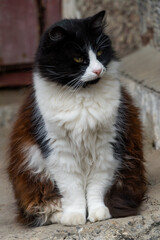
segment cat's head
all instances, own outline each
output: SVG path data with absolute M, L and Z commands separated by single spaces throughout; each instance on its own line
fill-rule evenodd
M 104 19 L 105 15 L 105 11 L 102 11 L 97 14 L 91 17 L 83 19 L 66 19 L 59 22 L 51 26 L 43 35 L 40 42 L 36 57 L 36 62 L 35 67 L 36 71 L 40 72 L 41 76 L 47 80 L 56 82 L 62 85 L 67 85 L 75 88 L 88 86 L 96 83 L 100 80 L 107 70 L 107 67 L 111 61 L 116 57 L 112 48 L 110 39 L 104 32 L 105 21 Z

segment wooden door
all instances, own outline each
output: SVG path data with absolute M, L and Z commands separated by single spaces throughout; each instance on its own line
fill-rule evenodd
M 0 0 L 0 87 L 12 86 L 27 85 L 31 83 L 31 67 L 33 63 L 34 59 L 35 52 L 39 42 L 40 36 L 47 27 L 55 22 L 61 18 L 61 0 L 29 0 L 25 1 L 19 0 Z

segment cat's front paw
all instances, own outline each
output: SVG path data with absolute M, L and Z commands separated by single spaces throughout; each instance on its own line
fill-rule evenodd
M 88 219 L 90 222 L 94 222 L 103 220 L 111 218 L 111 216 L 109 210 L 106 206 L 103 206 L 96 208 L 89 211 L 89 214 Z
M 51 219 L 49 219 L 51 223 L 60 223 L 61 221 L 61 217 L 62 219 L 63 212 L 62 212 L 56 211 L 58 212 L 53 213 L 50 218 Z
M 85 224 L 86 222 L 86 218 L 85 214 L 83 214 L 79 212 L 64 212 L 61 218 L 61 224 L 66 225 L 74 225 Z

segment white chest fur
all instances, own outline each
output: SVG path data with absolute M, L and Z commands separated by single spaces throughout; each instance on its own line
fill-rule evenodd
M 62 167 L 69 169 L 79 168 L 83 171 L 89 168 L 90 165 L 97 161 L 98 166 L 100 163 L 100 155 L 105 155 L 111 153 L 109 142 L 112 141 L 115 135 L 115 129 L 114 125 L 115 123 L 120 96 L 120 86 L 118 81 L 109 76 L 104 77 L 98 84 L 94 85 L 90 88 L 81 89 L 76 92 L 70 90 L 66 87 L 59 86 L 55 83 L 50 83 L 41 78 L 39 74 L 34 74 L 34 80 L 36 93 L 36 97 L 39 107 L 44 119 L 48 134 L 48 136 L 51 140 L 52 147 L 55 149 L 54 154 L 54 162 L 61 157 L 58 156 L 63 154 L 65 159 L 70 159 L 74 156 L 75 161 L 62 161 Z
M 36 93 L 36 99 L 44 119 L 49 123 L 53 123 L 67 131 L 77 132 L 78 134 L 84 132 L 97 129 L 97 127 L 106 127 L 113 123 L 113 121 L 117 113 L 117 109 L 119 105 L 120 93 L 120 87 L 119 82 L 111 77 L 110 78 L 104 77 L 98 84 L 94 85 L 90 88 L 81 89 L 76 92 L 66 87 L 59 86 L 55 83 L 50 83 L 41 78 L 39 74 L 36 73 L 34 76 L 34 80 Z

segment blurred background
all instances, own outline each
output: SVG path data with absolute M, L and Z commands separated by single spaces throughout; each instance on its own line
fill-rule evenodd
M 141 237 L 135 238 L 138 233 L 133 229 L 133 239 L 148 239 L 159 239 L 160 233 L 159 226 L 160 220 L 159 216 L 160 208 L 160 179 L 159 175 L 160 171 L 160 0 L 0 0 L 0 174 L 1 178 L 0 183 L 0 239 L 2 231 L 2 239 L 13 239 L 21 231 L 24 238 L 17 239 L 31 239 L 25 236 L 26 232 L 15 225 L 14 214 L 12 207 L 14 200 L 10 184 L 9 184 L 5 170 L 7 161 L 5 151 L 7 148 L 8 137 L 19 108 L 23 101 L 32 82 L 32 68 L 35 54 L 41 35 L 48 26 L 63 18 L 78 18 L 90 16 L 102 10 L 106 10 L 107 14 L 107 25 L 106 32 L 110 35 L 115 49 L 118 55 L 121 59 L 121 65 L 119 78 L 122 83 L 127 87 L 141 111 L 141 118 L 143 122 L 144 136 L 144 150 L 146 161 L 148 175 L 149 187 L 148 202 L 142 213 L 148 223 L 146 225 L 143 218 L 143 224 L 137 219 L 138 226 L 142 226 Z M 5 237 L 11 234 L 11 238 Z M 119 220 L 122 224 L 124 220 Z

